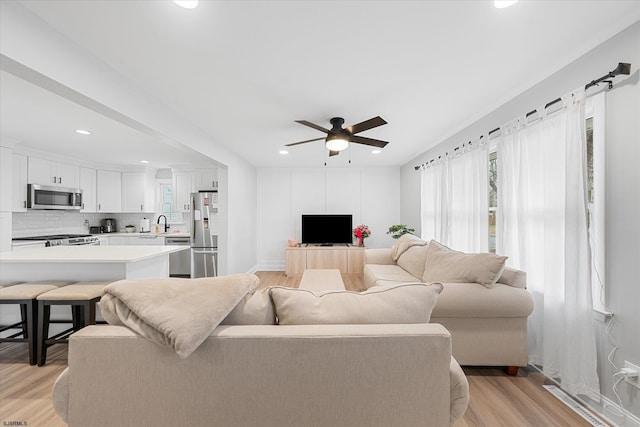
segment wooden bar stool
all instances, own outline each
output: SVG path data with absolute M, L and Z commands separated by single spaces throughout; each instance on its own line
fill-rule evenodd
M 111 282 L 77 282 L 64 287 L 46 292 L 37 296 L 38 305 L 37 350 L 37 360 L 38 366 L 43 366 L 46 361 L 47 347 L 59 343 L 68 343 L 68 336 L 86 326 L 95 324 L 96 310 L 96 304 L 104 294 L 104 287 Z M 50 311 L 52 305 L 66 305 L 71 306 L 72 320 L 50 320 Z M 51 323 L 58 323 L 71 324 L 71 327 L 49 338 L 49 327 Z
M 7 336 L 0 338 L 0 342 L 27 342 L 29 350 L 29 361 L 30 365 L 35 365 L 37 356 L 37 302 L 36 298 L 40 295 L 46 292 L 57 289 L 62 286 L 72 283 L 67 281 L 40 281 L 36 282 L 29 282 L 10 285 L 3 285 L 0 289 L 0 304 L 5 305 L 11 304 L 20 306 L 21 321 L 8 325 L 0 325 L 0 332 L 16 330 L 18 331 Z

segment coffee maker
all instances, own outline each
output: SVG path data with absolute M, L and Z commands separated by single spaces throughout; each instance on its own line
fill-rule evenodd
M 116 220 L 111 218 L 106 218 L 101 220 L 101 224 L 104 230 L 104 233 L 113 233 L 118 231 L 117 229 Z

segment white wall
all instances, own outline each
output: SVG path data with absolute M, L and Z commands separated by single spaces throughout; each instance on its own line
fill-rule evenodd
M 0 192 L 0 252 L 11 250 L 11 232 L 12 214 L 11 209 L 12 195 L 11 191 L 12 175 L 12 151 L 11 147 L 7 147 L 0 145 L 0 188 L 3 188 Z M 0 141 L 0 144 L 4 143 Z
M 258 169 L 258 268 L 262 270 L 283 270 L 285 249 L 289 238 L 301 239 L 301 214 L 353 214 L 353 226 L 363 223 L 372 229 L 372 235 L 364 241 L 367 247 L 388 247 L 394 242 L 386 233 L 388 227 L 400 222 L 400 177 L 398 168 L 313 168 L 309 169 L 267 168 Z
M 506 122 L 519 116 L 607 73 L 616 67 L 618 62 L 632 63 L 632 75 L 614 78 L 615 88 L 607 93 L 606 166 L 607 205 L 606 210 L 606 287 L 607 309 L 614 313 L 613 337 L 619 346 L 613 360 L 619 368 L 627 360 L 640 366 L 640 262 L 640 147 L 640 22 L 628 28 L 543 81 L 433 148 L 417 157 L 402 167 L 402 220 L 419 226 L 420 196 L 420 173 L 413 168 L 467 141 L 473 140 Z M 598 372 L 603 396 L 618 404 L 612 389 L 614 371 L 607 361 L 607 356 L 612 350 L 602 322 L 595 322 L 598 350 Z M 640 392 L 623 382 L 617 387 L 626 409 L 640 419 Z M 604 86 L 588 90 L 588 95 L 603 90 Z

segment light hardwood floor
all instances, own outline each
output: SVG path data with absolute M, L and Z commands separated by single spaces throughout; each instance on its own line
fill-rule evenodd
M 461 427 L 521 427 L 558 426 L 577 427 L 590 425 L 579 416 L 562 404 L 542 387 L 546 379 L 537 372 L 524 369 L 515 377 L 508 376 L 502 369 L 494 368 L 464 367 L 470 386 L 470 405 L 464 417 L 457 425 Z M 67 345 L 55 345 L 48 350 L 47 365 L 40 367 L 27 365 L 28 351 L 26 345 L 21 343 L 0 343 L 0 425 L 11 425 L 10 422 L 20 422 L 31 427 L 57 427 L 66 425 L 54 412 L 51 402 L 51 389 L 56 378 L 66 368 L 67 358 Z M 258 272 L 262 287 L 277 285 L 281 286 L 298 287 L 299 278 L 286 278 L 283 272 Z M 365 290 L 361 276 L 343 276 L 346 289 L 357 291 Z

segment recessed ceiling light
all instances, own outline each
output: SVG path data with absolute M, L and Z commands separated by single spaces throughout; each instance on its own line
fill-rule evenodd
M 515 4 L 519 0 L 494 0 L 493 3 L 494 7 L 500 9 L 509 7 Z
M 199 6 L 199 0 L 174 0 L 174 3 L 186 9 L 193 9 Z
M 92 133 L 89 131 L 81 129 L 78 129 L 74 131 L 76 132 L 76 133 L 84 135 L 89 135 Z
M 280 150 L 279 153 L 282 155 L 287 155 L 289 152 L 288 151 L 283 149 L 284 150 Z
M 148 164 L 150 162 L 146 160 L 140 160 L 140 163 L 144 164 Z
M 376 150 L 372 150 L 371 153 L 374 154 L 380 154 L 381 152 L 381 150 L 377 149 Z

